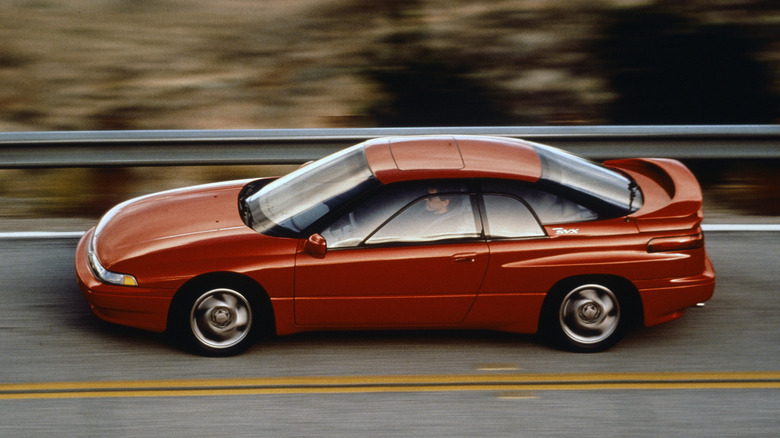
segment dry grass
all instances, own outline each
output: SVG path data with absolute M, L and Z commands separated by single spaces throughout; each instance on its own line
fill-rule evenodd
M 360 93 L 360 84 L 347 81 L 333 68 L 339 48 L 322 52 L 322 46 L 329 43 L 316 35 L 316 11 L 329 3 L 321 0 L 265 1 L 90 0 L 20 0 L 0 5 L 0 78 L 6 86 L 0 92 L 0 106 L 4 107 L 1 129 L 139 129 L 186 128 L 297 127 L 322 124 L 318 119 L 347 111 L 351 97 Z M 330 89 L 328 105 L 319 95 Z M 321 56 L 332 61 L 323 63 Z

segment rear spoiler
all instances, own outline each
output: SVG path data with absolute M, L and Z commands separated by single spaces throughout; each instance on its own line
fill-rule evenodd
M 641 209 L 630 215 L 636 222 L 640 231 L 653 231 L 672 227 L 683 229 L 694 229 L 698 228 L 703 218 L 702 207 L 703 198 L 700 186 L 692 172 L 683 164 L 677 160 L 653 158 L 611 160 L 603 163 L 607 166 L 621 170 L 629 174 L 639 185 L 644 195 L 645 203 Z

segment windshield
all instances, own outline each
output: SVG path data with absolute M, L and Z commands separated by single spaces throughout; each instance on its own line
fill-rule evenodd
M 533 145 L 542 163 L 542 172 L 541 179 L 593 197 L 620 210 L 625 214 L 636 211 L 643 205 L 643 197 L 636 183 L 629 178 L 599 164 L 561 150 L 538 144 Z
M 278 235 L 287 235 L 300 233 L 338 205 L 369 188 L 379 185 L 367 164 L 362 145 L 356 145 L 314 162 L 272 182 L 247 198 L 246 205 L 251 212 L 253 228 L 259 232 L 267 232 Z

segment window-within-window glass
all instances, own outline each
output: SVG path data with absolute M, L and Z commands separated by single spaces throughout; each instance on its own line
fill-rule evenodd
M 484 192 L 492 192 L 508 194 L 524 200 L 538 217 L 542 224 L 556 224 L 587 221 L 598 219 L 599 216 L 597 212 L 576 202 L 553 193 L 538 189 L 527 184 L 507 181 L 491 181 L 484 184 L 483 188 Z
M 546 235 L 544 231 L 534 216 L 525 205 L 518 199 L 510 196 L 502 195 L 487 195 L 483 196 L 486 213 L 486 229 L 488 237 L 493 238 L 514 238 L 537 237 Z

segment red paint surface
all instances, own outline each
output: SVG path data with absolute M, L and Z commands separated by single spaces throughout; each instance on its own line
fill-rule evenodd
M 314 329 L 459 327 L 535 333 L 545 296 L 559 282 L 576 277 L 619 278 L 630 284 L 641 301 L 646 326 L 677 318 L 688 307 L 711 298 L 714 287 L 714 272 L 703 247 L 677 251 L 647 252 L 648 241 L 656 237 L 689 236 L 701 232 L 701 192 L 693 175 L 681 164 L 672 160 L 616 160 L 605 164 L 628 173 L 641 187 L 645 200 L 643 208 L 627 217 L 591 222 L 545 226 L 546 237 L 528 239 L 330 250 L 320 258 L 303 251 L 305 239 L 275 238 L 259 234 L 242 223 L 237 207 L 237 195 L 246 181 L 196 187 L 151 195 L 117 206 L 101 221 L 96 240 L 97 251 L 106 269 L 135 275 L 140 287 L 109 286 L 96 280 L 86 262 L 86 245 L 94 230 L 87 232 L 76 252 L 76 268 L 80 286 L 96 315 L 108 321 L 156 331 L 165 331 L 171 300 L 186 282 L 205 274 L 228 272 L 250 277 L 271 300 L 278 335 Z M 382 183 L 421 178 L 463 178 L 486 177 L 537 181 L 541 171 L 538 157 L 529 146 L 499 139 L 436 137 L 426 140 L 383 139 L 366 143 L 367 160 Z

